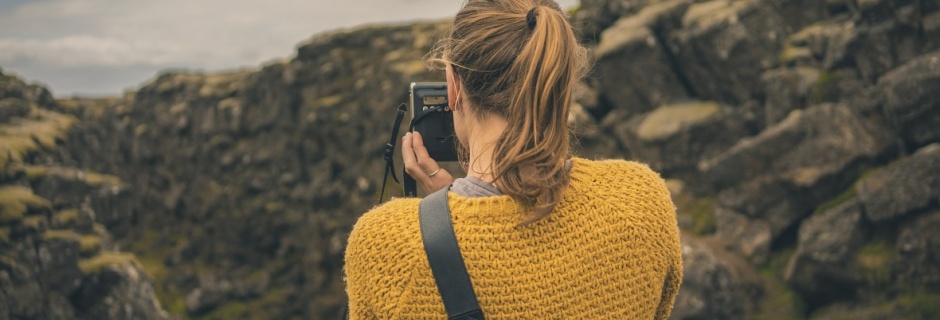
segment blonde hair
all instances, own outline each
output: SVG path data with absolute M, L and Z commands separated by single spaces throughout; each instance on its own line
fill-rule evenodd
M 443 39 L 430 54 L 428 61 L 433 67 L 442 68 L 451 65 L 463 88 L 462 92 L 475 109 L 471 111 L 481 119 L 487 114 L 495 114 L 503 117 L 510 123 L 494 145 L 492 172 L 500 191 L 535 211 L 520 224 L 529 224 L 548 216 L 561 199 L 570 179 L 566 166 L 569 157 L 570 133 L 567 122 L 574 83 L 584 74 L 587 51 L 578 43 L 565 12 L 552 0 L 469 0 L 456 15 L 448 38 Z M 458 143 L 462 163 L 467 157 L 467 151 Z

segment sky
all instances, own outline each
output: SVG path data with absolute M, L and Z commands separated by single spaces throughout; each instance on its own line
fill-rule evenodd
M 450 18 L 460 8 L 462 0 L 151 0 L 0 0 L 0 68 L 27 80 L 45 85 L 58 97 L 120 95 L 123 91 L 139 87 L 164 70 L 181 70 L 214 71 L 243 68 L 255 68 L 269 62 L 292 57 L 297 45 L 322 32 L 366 24 Z M 563 9 L 577 5 L 578 0 L 559 0 Z

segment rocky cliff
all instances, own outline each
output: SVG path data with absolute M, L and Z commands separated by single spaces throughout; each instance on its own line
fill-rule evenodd
M 673 319 L 787 319 L 792 318 L 923 319 L 940 317 L 935 303 L 940 295 L 940 41 L 940 1 L 683 0 L 584 0 L 573 16 L 595 56 L 594 70 L 579 88 L 574 122 L 584 157 L 627 157 L 649 163 L 667 178 L 679 210 L 686 276 L 673 313 Z M 441 80 L 440 72 L 429 72 L 420 59 L 447 27 L 443 22 L 371 26 L 319 35 L 299 46 L 295 58 L 254 69 L 212 74 L 178 72 L 162 74 L 138 90 L 115 99 L 54 101 L 44 90 L 5 76 L 1 88 L 0 109 L 4 171 L 0 232 L 0 307 L 0 318 L 161 318 L 167 314 L 183 318 L 334 318 L 343 302 L 342 253 L 351 224 L 377 201 L 384 165 L 381 155 L 397 104 L 405 101 L 408 82 Z
M 127 192 L 124 182 L 117 177 L 75 167 L 57 160 L 64 141 L 77 122 L 75 117 L 56 111 L 60 107 L 43 87 L 27 84 L 0 71 L 0 319 L 168 319 L 156 298 L 152 284 L 133 253 L 121 251 L 101 221 L 108 216 L 124 216 L 128 209 L 124 201 Z

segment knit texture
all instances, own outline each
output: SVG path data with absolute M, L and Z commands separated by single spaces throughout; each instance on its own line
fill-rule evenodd
M 466 198 L 450 192 L 448 197 L 457 240 L 480 304 L 487 319 L 665 319 L 669 315 L 682 278 L 681 252 L 675 209 L 662 178 L 644 164 L 619 160 L 593 161 L 574 157 L 569 186 L 562 200 L 548 217 L 523 227 L 517 226 L 529 212 L 508 196 Z M 359 219 L 350 235 L 345 257 L 345 270 L 351 319 L 446 319 L 446 314 L 423 248 L 418 219 L 419 198 L 398 198 L 374 208 Z

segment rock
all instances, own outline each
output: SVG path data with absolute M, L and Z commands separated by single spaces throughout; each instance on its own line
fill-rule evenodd
M 620 1 L 600 0 L 583 0 L 580 4 L 573 18 L 576 23 L 572 24 L 583 34 L 583 41 L 591 43 L 597 42 L 598 36 L 602 31 L 606 29 L 618 19 L 623 16 L 627 16 L 637 12 L 650 2 L 655 2 L 648 0 L 624 0 Z
M 665 33 L 679 26 L 682 13 L 689 7 L 689 1 L 679 0 L 670 0 L 647 6 L 637 14 L 619 19 L 614 25 L 604 31 L 595 53 L 597 60 L 597 69 L 600 85 L 599 89 L 604 95 L 601 99 L 607 101 L 614 107 L 627 111 L 629 115 L 639 114 L 650 110 L 658 105 L 669 103 L 693 94 L 687 91 L 685 80 L 675 64 L 674 58 L 662 42 Z
M 49 238 L 44 245 L 38 247 L 38 255 L 42 273 L 43 284 L 48 289 L 67 297 L 73 293 L 81 285 L 83 275 L 77 264 L 80 257 L 80 245 L 78 236 L 73 238 Z
M 118 263 L 105 266 L 88 276 L 72 299 L 72 303 L 77 307 L 79 319 L 169 319 L 168 315 L 163 310 L 156 298 L 154 290 L 147 277 L 135 263 Z
M 770 0 L 769 2 L 779 11 L 784 20 L 790 28 L 796 30 L 805 25 L 825 19 L 829 16 L 827 1 L 805 0 Z
M 653 111 L 634 118 L 625 126 L 621 125 L 613 128 L 616 135 L 632 152 L 634 157 L 648 163 L 656 170 L 668 175 L 680 173 L 688 174 L 695 170 L 696 163 L 701 159 L 715 156 L 734 144 L 737 140 L 750 134 L 746 124 L 746 120 L 740 111 L 714 102 L 686 102 L 661 106 Z
M 898 282 L 913 287 L 934 288 L 940 288 L 940 206 L 936 206 L 933 210 L 901 226 L 897 242 L 898 260 L 895 265 Z
M 721 190 L 738 183 L 764 175 L 772 175 L 773 179 L 783 181 L 799 188 L 813 187 L 834 175 L 842 175 L 859 162 L 867 161 L 882 155 L 890 146 L 891 135 L 877 124 L 860 119 L 852 110 L 842 105 L 826 104 L 803 110 L 793 111 L 781 122 L 766 129 L 757 136 L 743 139 L 720 155 L 699 162 L 698 167 L 704 177 Z M 830 198 L 831 194 L 822 198 Z
M 862 213 L 859 201 L 853 199 L 834 208 L 809 217 L 800 226 L 797 250 L 788 262 L 784 276 L 787 283 L 809 301 L 817 305 L 853 296 L 858 281 L 858 275 L 846 271 L 854 268 L 852 264 L 858 251 L 868 239 L 870 228 Z
M 883 102 L 885 112 L 893 122 L 896 129 L 907 142 L 915 147 L 932 142 L 940 141 L 940 134 L 936 129 L 940 124 L 940 52 L 934 52 L 919 57 L 908 62 L 885 75 L 878 82 L 878 89 Z
M 673 309 L 669 319 L 741 319 L 748 318 L 760 289 L 754 273 L 745 267 L 746 263 L 723 251 L 716 246 L 705 241 L 683 234 L 681 238 L 682 242 L 683 276 L 682 287 L 675 301 Z
M 770 252 L 773 235 L 771 225 L 765 221 L 757 219 L 752 219 L 740 213 L 724 208 L 718 208 L 714 213 L 716 221 L 716 237 L 725 241 L 728 247 L 746 257 L 752 265 L 761 265 L 767 262 Z
M 766 84 L 765 90 L 766 96 L 762 121 L 765 126 L 773 125 L 784 119 L 791 111 L 808 107 L 812 92 L 819 82 L 821 73 L 819 69 L 808 67 L 799 67 L 797 68 L 786 68 L 770 70 L 761 75 L 761 81 Z
M 779 52 L 780 44 L 789 31 L 780 15 L 769 2 L 752 0 L 737 1 L 725 0 L 713 0 L 694 4 L 686 10 L 682 19 L 684 27 L 672 35 L 669 40 L 671 52 L 675 52 L 681 69 L 688 79 L 694 96 L 700 99 L 720 101 L 733 105 L 740 104 L 763 95 L 763 88 L 759 80 L 761 72 L 777 65 L 776 53 Z
M 0 123 L 5 123 L 9 122 L 13 118 L 26 116 L 31 108 L 28 102 L 20 99 L 10 98 L 0 100 Z
M 877 172 L 866 177 L 858 183 L 856 189 L 868 219 L 877 222 L 896 219 L 910 213 L 927 207 L 940 205 L 940 175 L 936 174 L 940 171 L 940 144 L 936 143 L 922 148 L 907 158 L 900 160 Z

